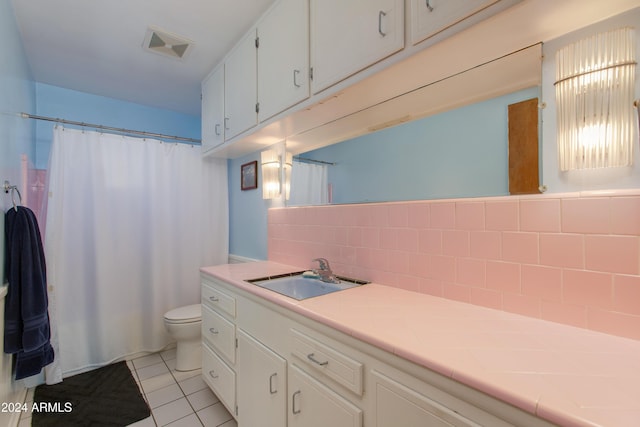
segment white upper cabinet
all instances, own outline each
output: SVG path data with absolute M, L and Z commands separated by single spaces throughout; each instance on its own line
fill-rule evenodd
M 426 39 L 456 24 L 479 11 L 498 2 L 500 0 L 411 0 L 411 39 L 414 44 Z
M 224 99 L 225 109 L 225 140 L 229 140 L 257 124 L 257 114 L 256 110 L 257 98 L 257 65 L 256 42 L 256 29 L 248 32 L 228 56 L 225 62 L 225 95 Z
M 309 9 L 308 0 L 281 0 L 274 5 L 258 24 L 258 83 L 259 121 L 261 122 L 279 113 L 309 97 Z
M 404 48 L 404 0 L 310 0 L 310 35 L 312 78 L 311 87 L 314 94 L 338 82 Z
M 201 89 L 202 93 L 202 129 L 201 133 L 203 153 L 208 151 L 224 143 L 224 64 L 218 68 L 203 81 Z
M 210 77 L 203 84 L 202 125 L 203 153 L 220 157 L 237 158 L 279 141 L 300 141 L 297 153 L 360 135 L 379 125 L 396 120 L 399 116 L 393 112 L 363 125 L 338 121 L 390 100 L 410 104 L 410 98 L 402 96 L 450 75 L 457 75 L 461 70 L 457 61 L 437 61 L 441 71 L 438 80 L 429 80 L 430 76 L 414 78 L 419 56 L 430 58 L 430 53 L 439 51 L 430 47 L 514 5 L 521 0 L 390 0 L 275 0 L 272 5 L 227 55 L 219 68 L 224 74 Z M 520 47 L 517 42 L 510 43 L 509 52 L 490 35 L 481 59 L 500 57 Z M 471 35 L 454 41 L 452 51 L 467 49 Z M 471 67 L 479 65 L 474 57 L 465 59 L 465 66 Z M 511 21 L 504 17 L 499 23 L 502 32 Z M 331 140 L 326 138 L 325 126 L 338 126 L 339 130 L 329 129 Z M 223 105 L 224 116 L 220 126 L 218 115 Z M 435 102 L 448 102 L 449 95 L 443 94 L 444 99 Z M 416 117 L 412 110 L 408 116 Z

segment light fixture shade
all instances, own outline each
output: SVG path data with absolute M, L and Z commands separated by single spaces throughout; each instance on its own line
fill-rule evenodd
M 263 199 L 273 199 L 278 197 L 281 191 L 280 184 L 280 157 L 276 150 L 271 149 L 261 152 L 262 189 L 263 195 Z
M 290 197 L 291 178 L 293 163 L 293 155 L 289 152 L 285 152 L 285 161 L 283 165 L 283 176 L 284 180 L 285 198 L 288 201 Z
M 634 114 L 633 101 L 636 63 L 635 56 L 635 31 L 629 27 L 594 35 L 570 45 L 558 51 L 556 55 L 556 75 L 557 135 L 559 167 L 562 171 L 578 169 L 627 166 L 632 164 L 633 156 Z

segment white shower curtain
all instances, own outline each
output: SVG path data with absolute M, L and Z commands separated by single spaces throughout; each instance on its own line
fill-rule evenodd
M 141 352 L 160 350 L 170 342 L 164 328 L 163 315 L 168 309 L 200 302 L 199 266 L 227 263 L 228 251 L 228 220 L 226 160 L 202 160 L 200 147 L 57 127 L 54 132 L 49 168 L 49 193 L 47 209 L 45 242 L 50 298 L 52 304 L 53 340 L 58 354 L 53 366 L 46 370 L 46 383 L 53 383 L 67 376 Z
M 288 204 L 292 206 L 307 205 L 319 205 L 328 203 L 328 169 L 327 165 L 316 164 L 294 161 L 292 167 L 290 198 Z

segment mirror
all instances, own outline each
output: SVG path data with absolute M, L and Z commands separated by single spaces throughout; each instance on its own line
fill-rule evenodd
M 289 206 L 329 203 L 335 204 L 503 195 L 509 194 L 509 157 L 508 106 L 527 99 L 540 98 L 541 70 L 541 45 L 538 44 L 412 91 L 309 131 L 287 139 L 287 149 L 300 158 L 330 163 L 294 162 Z M 318 195 L 324 187 L 316 169 L 325 169 L 327 186 L 325 197 Z M 314 146 L 310 141 L 321 141 L 314 150 L 298 154 L 296 148 Z

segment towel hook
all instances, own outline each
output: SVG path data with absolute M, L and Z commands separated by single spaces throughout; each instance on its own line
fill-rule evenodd
M 6 194 L 8 194 L 10 190 L 11 192 L 11 200 L 14 208 L 17 213 L 17 210 L 18 204 L 22 205 L 22 200 L 21 195 L 16 185 L 11 185 L 9 181 L 5 179 L 3 187 Z M 15 193 L 17 193 L 19 201 L 17 204 L 15 198 Z

